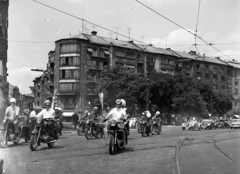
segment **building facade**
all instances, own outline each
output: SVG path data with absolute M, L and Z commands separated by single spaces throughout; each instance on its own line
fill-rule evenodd
M 151 45 L 143 45 L 137 44 L 132 41 L 124 41 L 97 36 L 97 32 L 93 31 L 91 35 L 87 34 L 80 34 L 70 38 L 60 39 L 55 42 L 55 50 L 49 53 L 49 61 L 47 67 L 42 76 L 35 79 L 34 86 L 36 96 L 35 100 L 38 105 L 42 105 L 45 99 L 55 97 L 55 104 L 59 107 L 69 116 L 76 111 L 82 113 L 86 110 L 90 110 L 95 106 L 100 105 L 100 101 L 95 99 L 99 97 L 95 91 L 96 85 L 99 79 L 100 74 L 107 66 L 122 66 L 131 69 L 140 73 L 146 77 L 150 71 L 155 70 L 158 72 L 174 75 L 180 73 L 188 75 L 197 80 L 206 79 L 213 85 L 213 90 L 219 90 L 232 95 L 235 91 L 236 85 L 234 76 L 240 72 L 238 68 L 218 58 L 211 58 L 197 54 L 194 50 L 188 53 L 167 49 L 156 48 Z
M 8 40 L 8 13 L 9 1 L 7 0 L 0 0 L 0 116 L 0 122 L 2 122 L 5 110 L 8 103 L 9 98 L 8 97 L 8 85 L 9 85 L 7 81 L 7 58 Z

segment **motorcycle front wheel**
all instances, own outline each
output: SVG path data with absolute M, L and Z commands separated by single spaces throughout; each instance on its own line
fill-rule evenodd
M 114 146 L 114 138 L 113 134 L 110 134 L 109 141 L 109 154 L 112 155 L 113 155 L 115 149 Z
M 142 137 L 144 137 L 145 131 L 145 126 L 141 129 L 141 133 Z
M 30 140 L 30 148 L 32 151 L 36 151 L 38 146 L 37 137 L 39 135 L 31 135 Z
M 51 148 L 53 147 L 54 143 L 47 143 L 48 147 Z
M 77 131 L 77 133 L 80 137 L 82 134 L 82 129 L 79 127 Z
M 7 132 L 3 130 L 1 130 L 0 133 L 0 145 L 2 148 L 6 146 L 7 144 Z
M 92 131 L 89 131 L 88 128 L 85 128 L 84 131 L 85 132 L 85 136 L 87 140 L 92 139 Z

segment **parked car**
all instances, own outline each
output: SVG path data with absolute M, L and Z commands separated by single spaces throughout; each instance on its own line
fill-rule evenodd
M 216 127 L 220 129 L 226 129 L 230 128 L 230 125 L 227 120 L 221 119 L 216 122 Z
M 230 122 L 230 127 L 231 129 L 236 128 L 234 129 L 240 128 L 240 119 L 231 119 Z
M 210 129 L 211 125 L 211 120 L 209 119 L 203 119 L 201 123 L 201 128 L 204 129 Z
M 182 128 L 183 132 L 185 130 L 199 130 L 200 132 L 201 128 L 201 123 L 199 122 L 193 117 L 194 118 L 190 118 L 186 123 L 182 123 Z

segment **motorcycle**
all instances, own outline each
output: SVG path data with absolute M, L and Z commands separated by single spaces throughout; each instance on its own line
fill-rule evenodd
M 146 134 L 148 137 L 151 132 L 151 128 L 150 121 L 148 121 L 144 119 L 143 121 L 142 119 L 141 128 L 141 134 L 143 138 Z
M 55 121 L 55 126 L 57 130 L 58 134 L 58 136 L 61 136 L 62 134 L 63 125 L 62 120 L 62 115 L 60 115 L 62 114 L 58 115 L 54 118 L 58 121 Z
M 152 128 L 151 132 L 154 133 L 155 133 L 159 135 L 161 133 L 162 127 L 159 119 L 158 118 L 154 118 L 156 119 L 153 119 L 152 124 Z
M 22 136 L 22 132 L 23 124 L 21 123 L 19 123 L 18 130 L 19 128 L 18 133 L 18 135 L 15 134 L 15 128 L 13 123 L 8 121 L 8 119 L 6 125 L 4 128 L 0 129 L 1 133 L 0 141 L 0 145 L 2 148 L 7 146 L 8 144 L 8 142 L 12 142 L 15 145 L 17 145 L 20 141 L 21 140 L 23 135 Z
M 139 134 L 141 133 L 141 126 L 142 120 L 140 119 L 139 118 L 136 122 L 137 129 Z
M 54 143 L 58 141 L 58 135 L 57 137 L 58 132 L 57 132 L 56 128 L 53 128 L 54 133 L 53 134 L 52 130 L 50 134 L 48 130 L 50 124 L 54 125 L 54 122 L 59 120 L 55 120 L 51 118 L 47 118 L 49 119 L 42 119 L 40 123 L 37 123 L 34 130 L 32 131 L 30 139 L 30 148 L 32 151 L 36 151 L 38 146 L 40 146 L 41 141 L 42 142 L 47 144 L 49 148 L 53 147 Z M 56 139 L 54 140 L 53 136 L 55 136 Z M 51 135 L 54 134 L 56 135 Z
M 123 120 L 116 122 L 118 121 L 113 120 L 110 122 L 109 131 L 108 129 L 109 139 L 109 154 L 111 155 L 115 152 L 121 149 L 125 148 L 128 143 L 128 138 L 126 134 L 125 128 L 125 124 Z
M 93 135 L 95 138 L 98 138 L 99 134 L 99 128 L 97 124 L 97 121 L 93 119 L 88 119 L 86 122 L 86 127 L 84 129 L 85 136 L 87 140 L 92 139 Z M 95 125 L 95 129 L 93 129 L 93 121 Z

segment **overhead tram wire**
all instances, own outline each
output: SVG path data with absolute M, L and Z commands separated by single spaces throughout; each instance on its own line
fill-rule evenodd
M 197 35 L 198 22 L 199 18 L 200 6 L 201 0 L 199 0 L 198 12 L 197 19 L 196 28 L 195 35 L 194 39 L 195 37 L 195 44 L 194 45 L 198 53 L 199 53 L 199 51 L 197 47 L 196 37 Z
M 128 36 L 118 33 L 114 31 L 101 26 L 97 24 L 91 22 L 79 17 L 75 16 L 71 14 L 58 9 L 48 5 L 35 0 L 33 0 L 33 1 L 49 8 L 53 9 L 57 11 L 65 14 L 72 17 L 86 22 L 92 25 L 96 25 L 95 26 L 111 32 L 117 34 L 126 38 L 128 38 Z M 147 44 L 141 41 L 134 39 L 131 40 L 141 43 L 145 45 L 147 45 Z
M 188 30 L 183 27 L 175 22 L 166 17 L 158 12 L 154 10 L 146 5 L 142 3 L 137 0 L 134 1 L 136 1 L 143 6 L 147 8 L 155 13 L 169 21 L 182 29 L 195 36 L 195 34 Z M 210 46 L 216 50 L 220 53 L 226 56 L 230 59 L 232 59 L 232 58 L 228 56 L 214 46 L 213 45 L 215 44 L 209 43 L 200 37 L 196 35 L 197 39 L 198 38 L 204 42 L 208 45 Z

